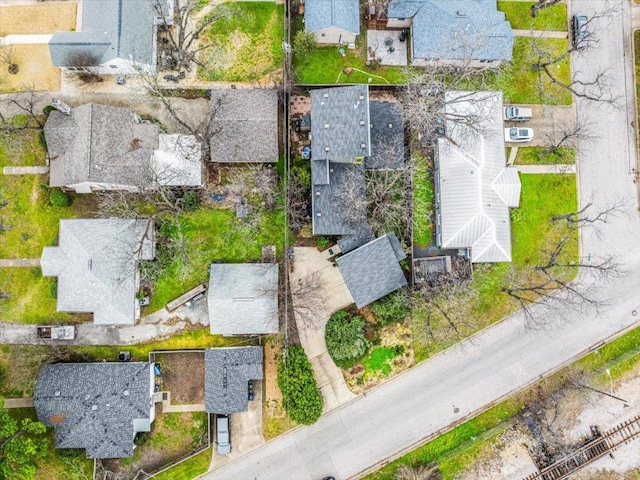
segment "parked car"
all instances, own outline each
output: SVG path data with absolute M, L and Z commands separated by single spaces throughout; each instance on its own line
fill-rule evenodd
M 217 453 L 220 455 L 229 455 L 231 452 L 230 429 L 230 418 L 228 415 L 224 415 L 218 414 L 216 420 L 216 437 Z
M 504 120 L 514 122 L 524 122 L 530 120 L 532 117 L 532 109 L 527 107 L 506 106 L 504 109 Z
M 505 128 L 505 142 L 526 142 L 530 141 L 534 138 L 534 134 L 533 129 L 530 128 L 513 127 L 509 128 Z
M 571 29 L 572 37 L 572 43 L 575 48 L 580 49 L 584 48 L 587 44 L 587 39 L 589 35 L 587 28 L 588 18 L 586 14 L 577 14 L 572 17 Z

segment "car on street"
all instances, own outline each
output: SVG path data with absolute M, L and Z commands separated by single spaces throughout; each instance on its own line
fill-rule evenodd
M 529 128 L 513 127 L 504 129 L 506 142 L 527 142 L 531 141 L 534 137 L 534 133 L 533 129 Z
M 231 452 L 230 429 L 230 418 L 228 415 L 224 415 L 218 414 L 216 420 L 216 437 L 217 453 L 220 455 L 229 455 Z
M 532 109 L 527 107 L 506 106 L 504 109 L 504 120 L 514 122 L 524 122 L 530 120 L 532 117 Z
M 571 34 L 572 44 L 575 48 L 580 49 L 586 47 L 587 43 L 587 39 L 589 35 L 587 28 L 588 18 L 586 14 L 577 14 L 572 17 L 571 30 Z

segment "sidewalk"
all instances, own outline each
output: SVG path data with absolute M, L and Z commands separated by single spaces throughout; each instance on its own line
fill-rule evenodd
M 552 165 L 515 165 L 518 171 L 518 172 L 528 174 L 576 174 L 576 164 L 554 164 Z
M 514 29 L 513 32 L 515 36 L 529 37 L 540 38 L 551 38 L 564 39 L 568 38 L 568 32 L 564 31 L 558 31 L 536 30 L 520 30 Z

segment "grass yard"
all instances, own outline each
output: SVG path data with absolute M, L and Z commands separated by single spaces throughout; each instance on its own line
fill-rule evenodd
M 74 2 L 57 2 L 53 4 L 45 3 L 33 5 L 5 6 L 0 6 L 0 36 L 23 34 L 47 34 L 54 33 L 58 31 L 73 31 L 76 26 L 76 16 L 77 4 Z
M 433 230 L 434 226 L 431 221 L 431 214 L 433 213 L 434 201 L 434 194 L 433 179 L 426 164 L 426 160 L 416 152 L 413 153 L 415 161 L 413 176 L 413 241 L 416 246 L 426 247 L 430 245 L 433 235 Z
M 282 49 L 284 9 L 283 5 L 270 2 L 229 2 L 218 8 L 232 8 L 232 15 L 216 22 L 201 35 L 200 41 L 213 45 L 201 53 L 200 60 L 206 66 L 198 71 L 199 79 L 210 81 L 249 81 L 260 80 L 271 73 L 281 69 L 284 61 L 284 54 Z
M 17 74 L 13 75 L 8 73 L 8 68 L 5 64 L 0 67 L 0 93 L 5 93 L 34 90 L 37 91 L 59 91 L 61 83 L 60 78 L 60 69 L 53 66 L 49 51 L 48 44 L 22 44 L 12 46 L 14 62 L 19 66 L 19 70 Z
M 510 1 L 498 1 L 498 10 L 504 12 L 513 29 L 526 30 L 538 30 L 567 31 L 567 9 L 566 4 L 560 3 L 540 10 L 535 18 L 531 16 L 531 10 L 535 2 Z
M 213 449 L 209 448 L 187 460 L 153 477 L 156 480 L 191 480 L 207 472 L 210 465 Z
M 413 311 L 413 328 L 415 356 L 417 363 L 454 344 L 463 336 L 467 336 L 503 318 L 518 308 L 516 301 L 503 292 L 502 288 L 507 285 L 513 269 L 521 272 L 528 266 L 537 264 L 543 257 L 545 250 L 556 244 L 559 234 L 548 221 L 552 216 L 577 211 L 577 192 L 575 175 L 548 175 L 520 174 L 522 189 L 520 207 L 512 211 L 512 263 L 480 264 L 475 266 L 471 289 L 478 294 L 461 306 L 468 321 L 458 327 L 461 333 L 459 337 L 448 327 L 446 321 L 437 314 L 431 321 L 432 335 L 426 335 L 423 312 Z M 567 252 L 572 259 L 578 258 L 578 241 L 577 236 Z
M 555 164 L 575 164 L 576 150 L 569 147 L 561 147 L 557 153 L 551 153 L 544 156 L 545 147 L 520 147 L 517 152 L 515 162 L 516 165 L 532 165 Z

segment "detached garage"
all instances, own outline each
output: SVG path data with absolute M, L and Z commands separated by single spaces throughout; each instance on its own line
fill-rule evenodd
M 305 31 L 314 33 L 318 44 L 344 45 L 355 44 L 356 38 L 360 33 L 360 17 L 359 4 L 358 0 L 306 0 L 304 17 L 305 25 Z

